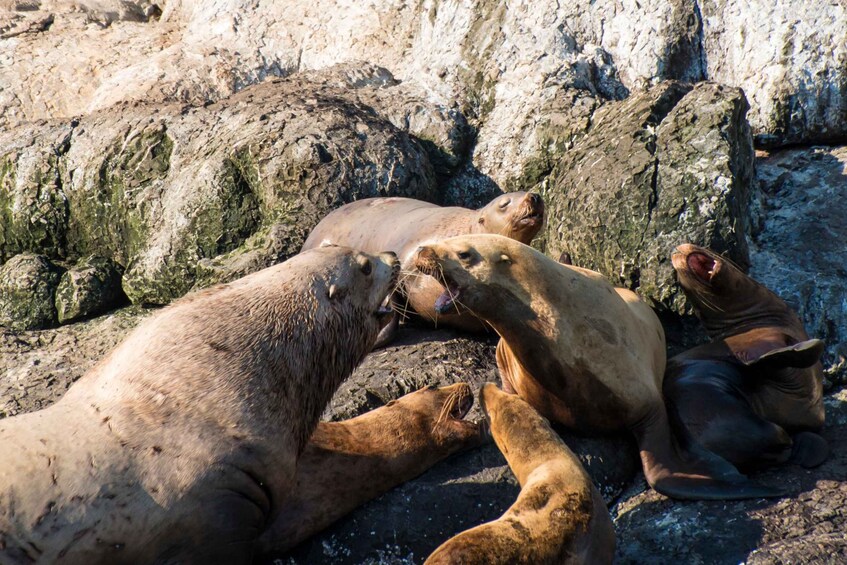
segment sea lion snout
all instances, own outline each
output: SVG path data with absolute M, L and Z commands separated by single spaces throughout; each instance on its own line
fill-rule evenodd
M 419 246 L 415 253 L 413 264 L 417 269 L 426 274 L 431 274 L 435 269 L 437 264 L 438 256 L 434 249 L 428 246 Z

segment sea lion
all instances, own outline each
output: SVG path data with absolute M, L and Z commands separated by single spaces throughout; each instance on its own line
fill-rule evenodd
M 480 391 L 480 402 L 486 414 L 492 436 L 521 485 L 521 491 L 515 503 L 498 519 L 463 532 L 442 544 L 426 561 L 426 565 L 518 564 L 612 563 L 615 549 L 615 533 L 606 505 L 579 460 L 538 412 L 517 396 L 503 392 L 493 384 L 487 382 Z
M 410 272 L 412 257 L 417 247 L 452 236 L 477 233 L 497 233 L 528 244 L 542 227 L 544 219 L 544 201 L 535 193 L 513 192 L 500 195 L 482 208 L 475 210 L 458 207 L 443 207 L 419 200 L 397 197 L 364 199 L 340 207 L 321 220 L 308 237 L 303 247 L 304 250 L 316 247 L 323 242 L 349 246 L 366 251 L 388 250 L 396 252 L 405 271 Z M 469 313 L 461 315 L 451 312 L 438 312 L 433 306 L 434 301 L 444 291 L 432 277 L 405 277 L 401 290 L 405 297 L 396 296 L 396 309 L 406 311 L 408 305 L 422 317 L 438 325 L 446 325 L 469 331 L 483 331 L 487 326 Z M 395 335 L 399 317 L 395 316 L 379 337 L 378 346 L 388 343 Z
M 293 486 L 296 461 L 332 394 L 373 346 L 387 310 L 384 305 L 399 276 L 399 265 L 394 254 L 373 256 L 350 249 L 327 247 L 311 251 L 238 280 L 188 295 L 144 322 L 50 408 L 0 421 L 0 562 L 123 563 L 249 563 L 255 543 Z
M 824 423 L 821 356 L 824 345 L 821 340 L 809 338 L 798 315 L 780 298 L 712 250 L 685 243 L 676 248 L 671 258 L 680 283 L 712 340 L 674 357 L 669 361 L 664 384 L 665 395 L 676 407 L 685 426 L 705 447 L 746 470 L 792 460 L 806 467 L 818 466 L 829 454 L 828 443 L 818 434 Z
M 654 312 L 631 291 L 611 286 L 599 273 L 554 261 L 530 247 L 497 235 L 458 236 L 419 249 L 414 263 L 423 272 L 439 278 L 446 291 L 436 302 L 438 309 L 466 308 L 492 325 L 501 338 L 495 351 L 504 388 L 517 393 L 547 418 L 584 433 L 604 433 L 627 429 L 635 433 L 647 482 L 660 493 L 676 498 L 705 499 L 745 498 L 778 495 L 777 491 L 749 483 L 730 463 L 692 443 L 682 427 L 674 435 L 661 392 L 666 359 L 664 331 Z
M 470 386 L 463 382 L 440 388 L 430 386 L 404 396 L 370 412 L 343 422 L 320 422 L 297 463 L 296 485 L 283 503 L 281 513 L 259 539 L 260 554 L 281 553 L 297 545 L 364 503 L 419 475 L 439 461 L 454 453 L 480 444 L 485 434 L 480 424 L 463 420 L 474 403 Z

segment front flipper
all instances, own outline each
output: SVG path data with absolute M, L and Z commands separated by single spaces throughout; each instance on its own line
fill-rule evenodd
M 792 437 L 793 442 L 791 455 L 789 461 L 796 463 L 806 468 L 813 468 L 822 464 L 828 457 L 830 453 L 830 449 L 827 441 L 821 435 L 811 432 L 800 432 Z
M 665 406 L 658 404 L 633 428 L 638 442 L 645 476 L 648 482 L 657 492 L 676 499 L 705 500 L 727 500 L 776 497 L 783 495 L 783 491 L 751 482 L 729 462 L 697 444 L 679 423 L 672 432 Z
M 762 367 L 777 367 L 808 368 L 818 362 L 824 350 L 824 342 L 818 339 L 811 339 L 805 341 L 799 342 L 790 346 L 774 349 L 763 354 L 757 358 L 742 362 L 749 366 Z
M 381 348 L 386 346 L 394 340 L 398 332 L 400 316 L 395 312 L 390 315 L 388 322 L 380 330 L 375 344 L 373 349 Z
M 774 328 L 760 328 L 726 338 L 725 342 L 735 358 L 746 366 L 760 368 L 781 368 L 785 367 L 800 368 L 808 368 L 815 364 L 821 356 L 824 350 L 824 342 L 818 339 L 811 339 L 795 342 L 794 338 Z

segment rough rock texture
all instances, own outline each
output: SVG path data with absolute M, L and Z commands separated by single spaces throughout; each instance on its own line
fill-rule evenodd
M 776 2 L 768 0 L 720 0 L 700 3 L 703 21 L 703 41 L 708 79 L 744 89 L 752 108 L 749 117 L 758 145 L 775 146 L 801 142 L 843 142 L 847 135 L 847 5 L 843 2 L 791 0 Z
M 122 287 L 134 303 L 166 303 L 195 286 L 230 279 L 280 261 L 298 251 L 306 234 L 330 209 L 360 197 L 399 195 L 438 201 L 434 172 L 427 153 L 419 142 L 387 121 L 354 94 L 312 76 L 264 82 L 220 103 L 202 107 L 140 104 L 122 107 L 121 112 L 104 111 L 69 122 L 32 123 L 0 135 L 0 235 L 0 255 L 32 250 L 71 260 L 92 253 L 111 258 L 126 268 Z M 369 102 L 389 109 L 402 107 L 432 131 L 434 153 L 443 139 L 448 157 L 461 151 L 461 126 L 451 114 L 428 113 L 423 103 L 413 106 L 399 93 L 395 99 L 368 91 Z M 53 214 L 38 224 L 39 232 L 31 228 L 43 209 Z
M 121 287 L 121 268 L 111 259 L 90 256 L 84 259 L 63 274 L 56 290 L 55 304 L 59 323 L 65 323 L 83 317 L 103 313 L 117 306 L 126 299 Z
M 676 284 L 669 256 L 676 244 L 689 241 L 727 253 L 742 266 L 748 263 L 745 235 L 747 205 L 753 166 L 751 134 L 744 118 L 747 106 L 741 91 L 703 82 L 694 87 L 677 83 L 664 83 L 641 94 L 635 93 L 624 101 L 605 104 L 594 114 L 589 132 L 561 157 L 544 190 L 549 208 L 545 248 L 555 258 L 564 250 L 570 253 L 574 264 L 595 269 L 609 276 L 614 284 L 638 289 L 641 295 L 662 308 L 682 312 L 685 302 Z
M 615 509 L 618 540 L 616 562 L 646 564 L 668 563 L 670 555 L 673 562 L 698 564 L 717 563 L 843 563 L 847 557 L 847 517 L 844 510 L 847 502 L 847 391 L 843 390 L 826 398 L 827 424 L 824 435 L 830 443 L 832 454 L 818 469 L 808 470 L 795 466 L 787 466 L 756 475 L 758 481 L 787 489 L 793 495 L 783 499 L 728 502 L 692 502 L 670 501 L 651 491 L 637 493 L 637 488 L 623 497 Z
M 777 293 L 799 312 L 809 334 L 825 341 L 828 346 L 823 361 L 830 381 L 847 385 L 847 264 L 847 207 L 844 202 L 847 191 L 847 147 L 832 148 L 814 147 L 762 153 L 756 163 L 756 188 L 753 211 L 753 233 L 751 249 L 751 275 Z
M 47 257 L 30 254 L 20 254 L 7 261 L 0 269 L 0 327 L 4 326 L 14 330 L 25 330 L 45 328 L 55 325 L 57 316 L 55 304 L 56 291 L 61 275 L 61 269 L 52 263 Z
M 73 383 L 123 339 L 150 311 L 141 308 L 131 307 L 89 320 L 41 331 L 18 331 L 0 327 L 0 417 L 11 416 L 44 408 L 59 399 Z

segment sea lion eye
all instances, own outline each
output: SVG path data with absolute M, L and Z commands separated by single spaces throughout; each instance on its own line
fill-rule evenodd
M 372 270 L 372 263 L 369 259 L 365 259 L 365 261 L 360 265 L 361 271 L 366 276 L 371 274 Z
M 468 251 L 459 251 L 461 252 L 457 252 L 457 256 L 460 260 L 465 261 L 469 260 L 471 257 L 471 253 Z
M 499 205 L 499 208 L 505 208 L 510 204 L 511 200 L 511 198 L 506 198 L 502 200 Z

